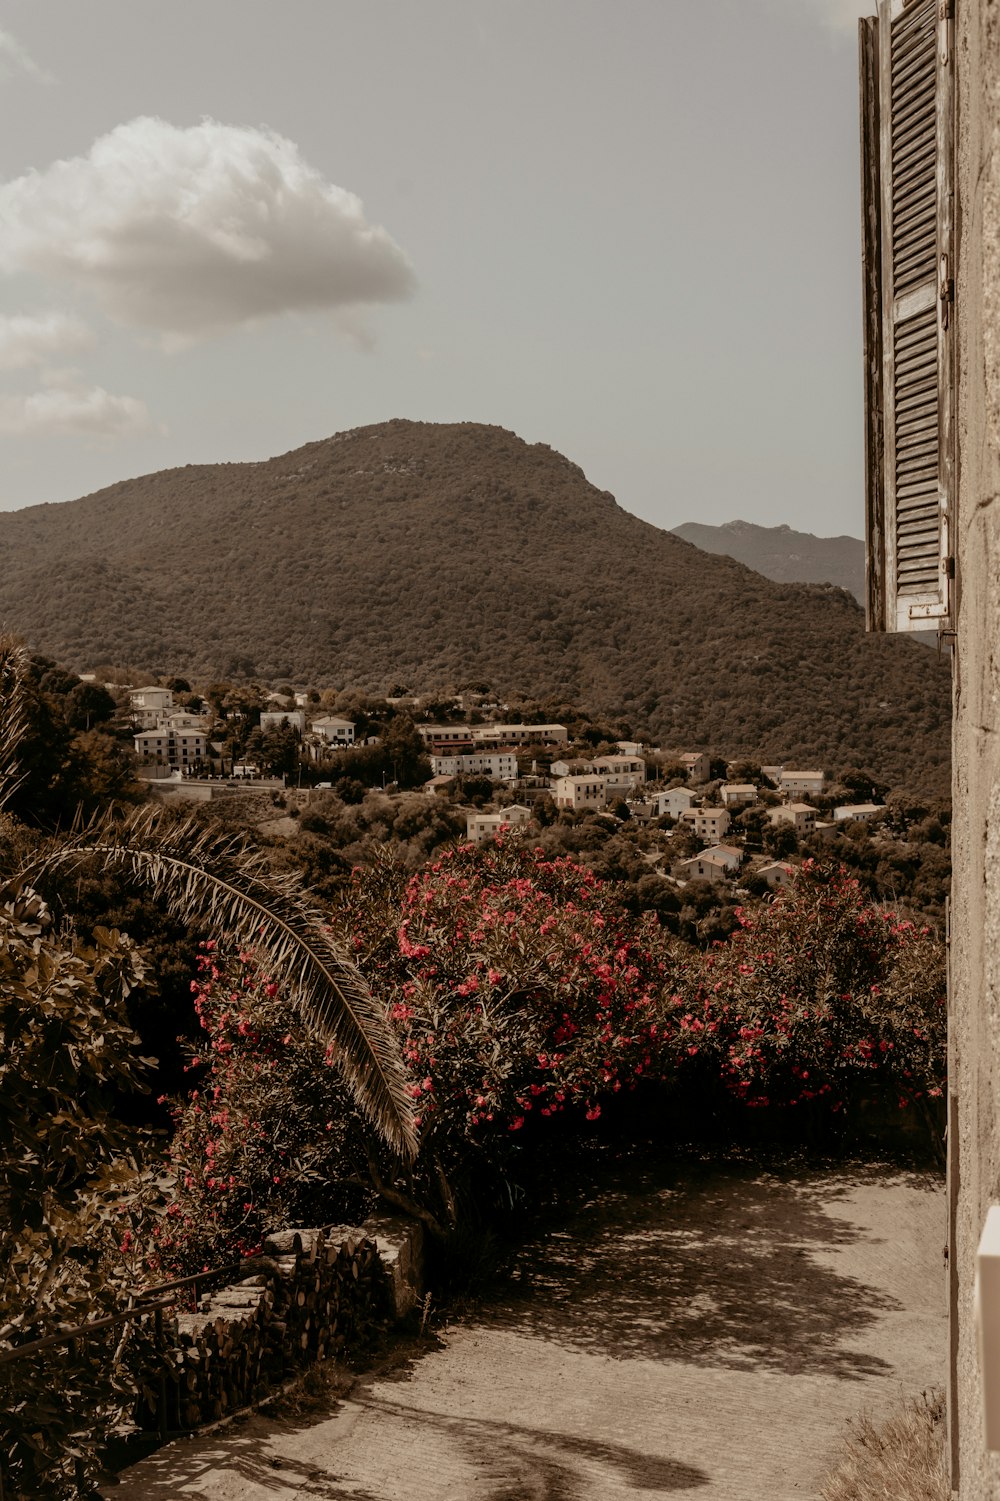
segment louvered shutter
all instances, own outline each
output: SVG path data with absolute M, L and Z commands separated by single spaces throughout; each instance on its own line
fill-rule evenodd
M 951 429 L 951 113 L 951 22 L 947 0 L 879 0 L 879 18 L 860 22 L 864 244 L 868 606 L 868 629 L 909 632 L 947 623 L 950 611 Z

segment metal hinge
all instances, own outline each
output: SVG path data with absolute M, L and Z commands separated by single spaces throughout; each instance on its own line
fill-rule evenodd
M 954 19 L 955 11 L 955 0 L 941 0 L 939 11 L 939 19 L 946 20 Z
M 941 305 L 941 324 L 943 328 L 947 329 L 949 325 L 949 310 L 955 299 L 955 280 L 950 275 L 950 262 L 946 252 L 940 256 L 939 265 L 940 276 L 939 287 L 939 301 Z

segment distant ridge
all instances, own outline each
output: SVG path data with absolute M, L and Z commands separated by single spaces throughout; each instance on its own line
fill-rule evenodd
M 123 482 L 77 501 L 0 514 L 0 625 L 20 632 L 38 647 L 82 670 L 105 662 L 209 679 L 242 675 L 309 686 L 428 689 L 484 681 L 501 692 L 528 694 L 550 707 L 576 702 L 673 746 L 826 766 L 864 765 L 889 782 L 944 793 L 948 783 L 950 689 L 947 665 L 905 639 L 866 637 L 859 605 L 841 588 L 775 583 L 727 558 L 713 556 L 627 513 L 560 454 L 494 426 L 396 421 L 339 434 L 262 463 L 189 466 Z
M 674 534 L 707 552 L 731 557 L 769 578 L 781 582 L 829 583 L 847 589 L 863 604 L 865 587 L 865 551 L 863 541 L 850 536 L 822 537 L 796 531 L 786 525 L 765 527 L 739 519 L 717 526 L 689 522 L 672 529 Z

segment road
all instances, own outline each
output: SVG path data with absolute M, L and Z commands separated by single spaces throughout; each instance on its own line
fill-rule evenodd
M 170 1445 L 125 1474 L 106 1494 L 117 1501 L 179 1501 L 183 1496 L 238 1501 L 609 1501 L 689 1493 L 699 1501 L 795 1501 L 816 1495 L 850 1417 L 890 1405 L 901 1393 L 944 1384 L 946 1330 L 942 1252 L 945 1235 L 944 1193 L 937 1177 L 872 1166 L 764 1169 L 739 1162 L 687 1162 L 630 1168 L 607 1180 L 558 1228 L 525 1248 L 508 1282 L 477 1312 L 442 1326 L 401 1365 L 364 1376 L 333 1410 L 280 1420 L 258 1415 L 210 1435 Z

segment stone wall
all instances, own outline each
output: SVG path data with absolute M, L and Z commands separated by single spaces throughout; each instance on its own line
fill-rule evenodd
M 955 9 L 958 144 L 957 211 L 958 244 L 955 313 L 958 342 L 958 489 L 956 515 L 957 637 L 955 659 L 953 880 L 951 935 L 951 1106 L 954 1125 L 950 1154 L 951 1191 L 954 1204 L 953 1329 L 951 1365 L 961 1497 L 981 1501 L 1000 1498 L 1000 1456 L 987 1455 L 983 1447 L 973 1291 L 976 1248 L 988 1205 L 1000 1200 L 1000 499 L 1000 164 L 997 95 L 1000 84 L 1000 18 L 993 0 L 960 0 Z

